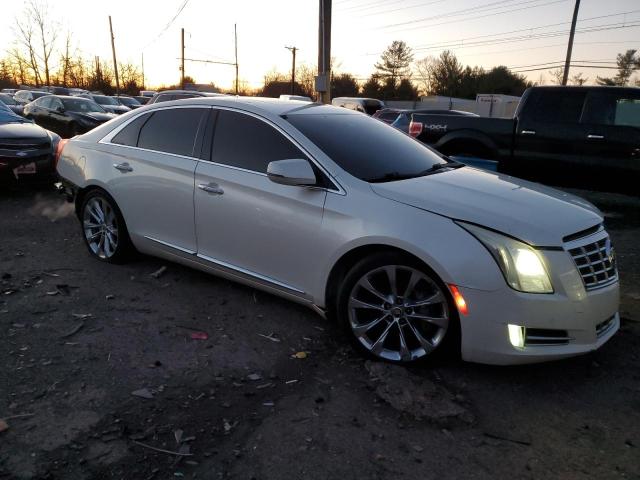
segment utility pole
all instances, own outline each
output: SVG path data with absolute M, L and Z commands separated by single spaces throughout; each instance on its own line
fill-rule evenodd
M 237 39 L 237 24 L 234 24 L 234 35 L 235 57 L 235 92 L 237 96 L 239 94 L 239 90 L 238 65 L 238 60 Z
M 298 48 L 294 46 L 292 47 L 288 47 L 286 46 L 284 47 L 292 52 L 292 63 L 291 84 L 291 95 L 295 95 L 295 73 L 296 57 L 296 53 L 298 49 Z
M 181 28 L 181 69 L 180 67 L 181 73 L 181 89 L 185 89 L 184 80 L 185 75 L 184 72 L 184 54 L 185 50 L 184 41 L 184 28 Z
M 567 85 L 571 60 L 573 43 L 579 8 L 580 4 L 580 0 L 576 0 L 574 10 L 572 22 L 567 50 L 567 54 L 565 64 L 562 85 Z
M 141 56 L 142 74 L 142 89 L 144 89 L 145 82 L 144 69 L 144 53 L 142 53 Z
M 319 0 L 319 35 L 318 58 L 318 75 L 316 78 L 316 90 L 319 94 L 318 99 L 321 103 L 330 103 L 331 99 L 330 88 L 330 80 L 331 74 L 330 70 L 331 52 L 331 20 L 332 0 Z
M 115 46 L 114 39 L 112 24 L 111 16 L 109 16 L 109 24 L 111 37 L 111 41 L 113 57 L 114 68 L 116 83 L 116 94 L 119 95 L 119 79 L 117 63 Z

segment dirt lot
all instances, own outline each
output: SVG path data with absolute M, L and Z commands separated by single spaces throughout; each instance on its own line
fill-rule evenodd
M 91 259 L 82 244 L 78 223 L 68 206 L 52 192 L 24 190 L 0 193 L 0 413 L 0 474 L 0 478 L 101 479 L 233 478 L 238 479 L 429 479 L 444 478 L 607 479 L 640 478 L 640 200 L 622 196 L 584 193 L 606 212 L 608 225 L 618 251 L 623 289 L 621 331 L 597 353 L 557 363 L 513 368 L 497 368 L 452 361 L 411 369 L 366 362 L 352 351 L 335 327 L 310 311 L 263 293 L 147 256 L 125 266 L 103 265 Z M 167 269 L 156 277 L 151 275 L 165 265 Z

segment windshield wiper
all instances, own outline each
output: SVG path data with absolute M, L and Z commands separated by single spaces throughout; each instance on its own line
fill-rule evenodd
M 451 161 L 444 163 L 439 163 L 435 164 L 431 167 L 421 172 L 420 175 L 421 176 L 436 172 L 448 168 L 454 169 L 463 167 L 466 164 L 459 162 Z
M 409 179 L 428 175 L 447 168 L 457 169 L 466 165 L 460 162 L 451 161 L 446 163 L 438 163 L 433 165 L 429 168 L 420 172 L 416 173 L 402 174 L 396 171 L 386 173 L 378 177 L 370 178 L 365 181 L 371 183 L 379 183 Z

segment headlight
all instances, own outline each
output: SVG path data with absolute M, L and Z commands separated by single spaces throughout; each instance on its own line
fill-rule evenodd
M 480 241 L 490 252 L 498 264 L 508 284 L 515 290 L 530 293 L 553 293 L 553 289 L 542 258 L 535 249 L 524 243 L 507 236 L 475 225 L 463 222 L 456 222 Z

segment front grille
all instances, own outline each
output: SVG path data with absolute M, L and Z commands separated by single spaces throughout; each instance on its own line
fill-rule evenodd
M 614 327 L 615 323 L 615 316 L 613 316 L 608 319 L 596 325 L 596 334 L 598 338 L 602 337 L 604 335 Z
M 529 328 L 525 328 L 525 346 L 543 346 L 564 345 L 568 344 L 571 339 L 566 330 L 545 329 Z
M 615 258 L 615 253 L 608 236 L 597 241 L 581 246 L 575 247 L 568 250 L 573 259 L 587 290 L 600 288 L 613 283 L 618 280 Z
M 32 139 L 27 138 L 23 139 L 0 139 L 0 150 L 20 151 L 21 150 L 41 150 L 50 148 L 50 141 L 46 139 Z

